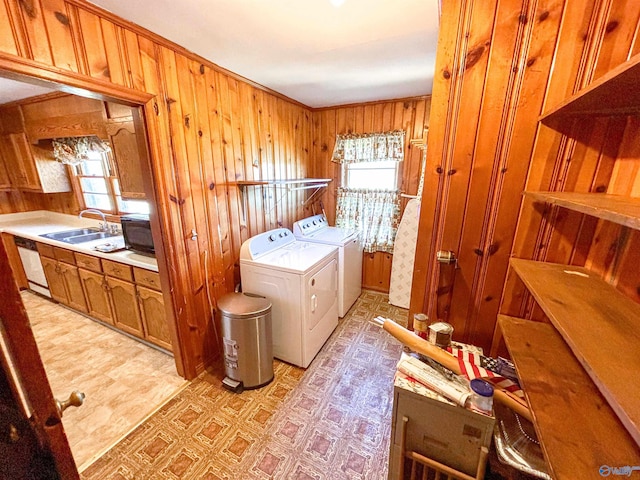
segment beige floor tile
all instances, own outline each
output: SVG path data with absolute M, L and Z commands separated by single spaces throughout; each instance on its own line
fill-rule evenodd
M 66 399 L 72 390 L 79 390 L 86 394 L 85 404 L 78 408 L 68 408 L 63 417 L 63 424 L 77 465 L 81 469 L 101 453 L 115 443 L 188 383 L 177 374 L 173 357 L 145 345 L 84 316 L 29 292 L 23 292 L 22 296 L 54 396 L 60 400 Z

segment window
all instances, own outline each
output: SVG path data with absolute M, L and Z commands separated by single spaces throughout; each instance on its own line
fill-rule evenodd
M 364 251 L 369 252 L 379 251 L 392 252 L 398 223 L 400 199 L 398 189 L 398 180 L 400 165 L 404 157 L 404 131 L 359 135 L 338 135 L 332 160 L 342 164 L 342 179 L 336 203 L 336 225 L 344 228 L 357 229 L 361 234 Z
M 399 161 L 377 161 L 357 163 L 344 163 L 342 170 L 343 179 L 342 184 L 345 188 L 354 189 L 396 190 L 398 182 L 398 171 Z
M 115 215 L 136 213 L 149 214 L 149 205 L 147 201 L 122 199 L 117 179 L 115 175 L 110 152 L 89 151 L 83 160 L 72 167 L 78 180 L 78 185 L 85 204 L 85 208 L 95 208 L 107 213 Z

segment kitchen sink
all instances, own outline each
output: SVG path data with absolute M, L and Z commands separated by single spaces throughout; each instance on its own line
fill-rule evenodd
M 121 234 L 102 231 L 95 228 L 82 228 L 66 231 L 49 233 L 40 235 L 42 237 L 71 244 L 76 244 L 88 242 L 100 239 L 108 238 L 120 235 Z

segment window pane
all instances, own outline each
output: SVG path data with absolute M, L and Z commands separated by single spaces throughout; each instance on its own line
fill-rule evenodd
M 398 162 L 392 161 L 380 161 L 378 162 L 362 162 L 358 163 L 344 164 L 344 179 L 346 188 L 372 189 L 385 190 L 393 190 L 397 189 L 397 174 Z
M 81 175 L 94 176 L 104 176 L 105 173 L 102 160 L 86 160 L 81 162 L 79 166 Z
M 366 170 L 386 168 L 387 169 L 395 169 L 399 162 L 393 161 L 378 161 L 374 162 L 364 162 L 347 164 L 350 170 Z
M 94 178 L 82 177 L 81 179 L 80 177 L 81 187 L 84 193 L 97 193 L 104 194 L 108 193 L 106 181 L 104 178 Z
M 353 170 L 349 172 L 347 180 L 348 188 L 379 189 L 390 190 L 396 189 L 396 177 L 395 170 L 381 169 L 377 170 Z
M 110 199 L 108 195 L 104 195 L 89 193 L 90 194 L 85 193 L 84 195 L 85 203 L 87 208 L 95 208 L 108 211 L 113 211 L 113 206 Z
M 149 214 L 150 210 L 148 202 L 143 200 L 124 200 L 119 196 L 117 197 L 118 205 L 118 209 L 120 213 L 139 214 Z

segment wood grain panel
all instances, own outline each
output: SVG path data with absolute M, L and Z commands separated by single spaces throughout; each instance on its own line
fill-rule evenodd
M 613 1 L 609 10 L 607 18 L 603 23 L 604 34 L 598 48 L 597 63 L 593 76 L 593 80 L 597 79 L 605 73 L 628 59 L 633 48 L 633 41 L 636 30 L 640 20 L 640 4 L 633 0 Z
M 17 2 L 20 8 L 22 16 L 22 20 L 29 46 L 30 58 L 39 62 L 48 64 L 52 63 L 52 57 L 49 40 L 42 13 L 42 8 L 40 0 L 33 0 L 29 1 L 21 1 Z
M 82 59 L 87 68 L 87 74 L 91 77 L 110 80 L 110 75 L 109 66 L 106 53 L 100 17 L 97 16 L 82 8 L 78 8 L 77 13 L 79 24 L 79 30 L 82 40 L 82 48 L 81 53 L 84 58 Z
M 528 162 L 522 160 L 530 158 L 538 128 L 537 123 L 530 112 L 541 112 L 543 97 L 541 93 L 546 85 L 553 60 L 554 48 L 547 39 L 557 36 L 562 9 L 557 2 L 542 1 L 530 7 L 524 14 L 529 20 L 521 31 L 522 43 L 516 58 L 521 66 L 508 89 L 506 107 L 511 113 L 507 114 L 496 138 L 499 144 L 492 168 L 493 176 L 487 195 L 492 200 L 483 213 L 486 223 L 479 238 L 480 250 L 484 253 L 480 258 L 480 271 L 475 274 L 473 288 L 473 303 L 467 312 L 458 312 L 454 309 L 457 302 L 455 298 L 452 303 L 452 315 L 463 315 L 467 317 L 466 338 L 472 343 L 482 345 L 487 348 L 491 343 L 515 232 L 515 227 L 520 209 L 521 193 L 524 188 L 529 168 Z M 487 111 L 484 107 L 482 118 L 487 123 L 481 124 L 480 138 L 486 139 L 485 128 L 491 126 L 491 119 L 483 114 Z M 468 208 L 466 215 L 472 223 L 476 215 Z M 474 246 L 473 240 L 467 244 L 467 251 L 473 250 Z M 496 76 L 490 67 L 488 80 Z M 482 194 L 471 194 L 470 199 L 482 197 Z M 471 239 L 477 235 L 471 230 Z M 468 237 L 464 234 L 462 246 Z M 469 224 L 465 221 L 465 231 Z
M 108 68 L 108 75 L 111 82 L 120 85 L 128 85 L 127 64 L 127 57 L 123 51 L 123 45 L 124 39 L 121 28 L 104 19 L 100 19 L 100 23 Z
M 15 35 L 16 33 L 14 29 L 15 27 L 9 16 L 10 11 L 6 2 L 0 2 L 0 50 L 12 54 L 17 55 L 18 53 L 17 40 Z
M 70 14 L 67 9 L 67 3 L 63 0 L 47 0 L 42 3 L 42 13 L 50 45 L 52 58 L 52 64 L 60 68 L 77 72 L 78 68 L 74 45 L 73 34 L 70 26 L 71 22 Z

